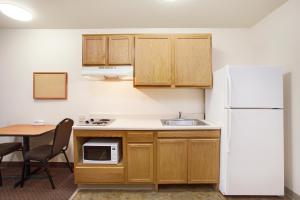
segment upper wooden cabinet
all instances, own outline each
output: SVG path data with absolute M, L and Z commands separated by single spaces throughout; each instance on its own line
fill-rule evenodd
M 108 41 L 109 53 L 108 62 L 109 64 L 120 65 L 132 64 L 132 60 L 133 42 L 133 37 L 131 36 L 124 35 L 121 35 L 117 36 L 109 36 L 109 43 Z
M 172 34 L 164 35 L 154 34 L 150 35 L 144 34 L 138 35 L 83 35 L 83 56 L 82 61 L 84 66 L 115 65 L 134 65 L 134 86 L 164 86 L 187 87 L 191 87 L 208 88 L 212 87 L 212 55 L 211 34 Z
M 100 35 L 83 35 L 83 40 L 82 59 L 83 65 L 104 65 L 106 64 L 107 46 L 106 36 Z
M 212 73 L 211 40 L 211 34 L 183 34 L 181 35 L 139 35 L 135 37 L 135 86 L 161 86 L 196 87 L 207 88 L 212 87 Z
M 172 50 L 171 37 L 164 35 L 140 35 L 135 37 L 135 73 L 134 84 L 137 86 L 167 86 L 172 84 Z
M 83 65 L 89 66 L 106 65 L 128 65 L 132 64 L 133 56 L 132 57 L 133 47 L 133 36 L 129 35 L 83 35 L 83 50 L 82 48 L 83 56 Z
M 210 35 L 181 35 L 179 36 L 175 36 L 174 42 L 175 44 L 175 54 L 174 58 L 175 72 L 175 86 L 189 86 L 210 87 L 212 84 L 211 48 L 211 39 Z

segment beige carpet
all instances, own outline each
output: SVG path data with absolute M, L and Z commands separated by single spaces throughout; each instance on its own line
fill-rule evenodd
M 278 200 L 282 200 L 286 198 L 272 197 L 233 197 L 227 198 L 223 197 L 220 193 L 215 191 L 212 187 L 206 186 L 178 187 L 170 186 L 172 187 L 164 186 L 159 192 L 149 191 L 111 191 L 95 189 L 79 189 L 73 196 L 72 200 Z

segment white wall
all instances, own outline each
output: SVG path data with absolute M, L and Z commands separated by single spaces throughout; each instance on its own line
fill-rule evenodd
M 174 114 L 179 111 L 186 113 L 204 113 L 204 103 L 203 92 L 198 89 L 160 89 L 156 88 L 136 89 L 132 87 L 132 82 L 106 82 L 90 81 L 83 78 L 80 73 L 81 65 L 81 34 L 86 33 L 202 33 L 212 32 L 213 36 L 213 68 L 217 69 L 226 64 L 282 64 L 285 69 L 285 148 L 285 175 L 286 185 L 295 192 L 300 194 L 300 131 L 300 106 L 300 93 L 299 89 L 300 83 L 300 42 L 300 28 L 296 22 L 300 17 L 300 0 L 290 0 L 259 23 L 250 29 L 127 29 L 69 30 L 0 30 L 0 91 L 1 95 L 0 104 L 0 126 L 15 123 L 29 123 L 36 119 L 43 119 L 50 123 L 56 123 L 66 116 L 77 119 L 78 115 L 93 112 L 100 112 L 126 114 Z M 56 101 L 36 101 L 32 99 L 32 75 L 33 71 L 67 71 L 69 75 L 69 93 L 68 100 Z M 50 141 L 50 135 L 32 139 L 33 145 Z M 1 137 L 0 142 L 14 140 L 14 138 Z M 73 154 L 69 152 L 71 159 Z
M 204 102 L 203 91 L 199 89 L 166 89 L 154 88 L 137 89 L 132 87 L 132 82 L 107 82 L 91 81 L 84 79 L 81 75 L 81 34 L 86 33 L 203 33 L 212 32 L 213 36 L 213 67 L 219 67 L 228 63 L 239 64 L 252 61 L 251 49 L 248 42 L 250 37 L 248 29 L 112 29 L 108 30 L 104 29 L 92 30 L 61 29 L 57 30 L 15 30 L 0 30 L 0 91 L 1 95 L 0 104 L 0 126 L 16 123 L 30 123 L 36 119 L 43 119 L 47 122 L 52 123 L 56 123 L 65 117 L 70 117 L 77 120 L 79 114 L 87 114 L 93 112 L 99 112 L 125 114 L 174 114 L 181 110 L 184 113 L 204 113 Z M 32 73 L 42 71 L 66 71 L 69 75 L 69 91 L 68 100 L 33 100 L 32 95 Z M 41 138 L 32 138 L 33 145 L 49 141 L 51 136 L 44 136 Z M 0 141 L 14 140 L 14 138 L 1 137 Z M 72 161 L 72 155 L 69 153 Z M 6 160 L 11 158 L 7 157 Z
M 255 56 L 255 62 L 262 64 L 279 64 L 283 66 L 285 70 L 284 82 L 285 104 L 285 185 L 290 189 L 299 195 L 300 195 L 300 88 L 300 28 L 299 24 L 300 14 L 300 0 L 290 0 L 280 7 L 251 29 L 251 33 L 253 37 L 253 41 Z
M 83 78 L 80 73 L 81 65 L 81 34 L 86 33 L 204 33 L 211 32 L 213 36 L 213 69 L 219 68 L 226 64 L 281 64 L 285 69 L 285 158 L 285 175 L 286 185 L 295 192 L 300 194 L 300 131 L 300 106 L 300 93 L 299 89 L 300 83 L 300 42 L 300 28 L 297 23 L 300 13 L 300 0 L 290 0 L 252 28 L 248 29 L 126 29 L 70 30 L 0 30 L 0 91 L 1 95 L 0 104 L 0 126 L 15 123 L 29 123 L 36 119 L 43 119 L 50 123 L 56 123 L 66 116 L 77 119 L 78 115 L 93 112 L 101 112 L 125 114 L 174 114 L 179 111 L 186 113 L 204 113 L 204 103 L 203 92 L 198 89 L 160 89 L 156 88 L 136 89 L 132 87 L 132 82 L 107 82 L 89 81 Z M 32 75 L 33 71 L 67 71 L 69 75 L 69 93 L 68 100 L 56 101 L 36 101 L 32 99 Z M 50 141 L 50 135 L 32 139 L 34 145 Z M 13 138 L 1 137 L 0 142 L 15 139 Z M 69 152 L 71 159 L 73 153 Z

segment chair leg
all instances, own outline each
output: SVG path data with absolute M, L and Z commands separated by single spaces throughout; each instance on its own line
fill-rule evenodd
M 1 168 L 0 170 L 0 187 L 4 186 L 3 185 L 2 180 Z
M 65 152 L 66 151 L 62 151 L 64 155 L 69 169 L 70 169 L 71 173 L 73 173 L 73 170 L 71 165 Z
M 30 175 L 33 175 L 40 171 L 42 168 L 42 166 L 41 166 L 39 167 L 38 167 L 34 170 L 30 172 Z
M 4 186 L 3 185 L 2 181 L 2 177 L 1 168 L 0 171 L 0 187 Z M 0 165 L 2 161 L 2 157 L 0 157 Z
M 54 183 L 52 179 L 52 177 L 46 165 L 48 164 L 45 164 L 44 166 L 44 170 L 46 173 L 51 184 L 53 190 L 54 188 L 55 190 L 55 186 Z
M 25 173 L 25 160 L 24 160 L 22 168 L 22 172 L 20 186 L 22 189 L 24 185 Z

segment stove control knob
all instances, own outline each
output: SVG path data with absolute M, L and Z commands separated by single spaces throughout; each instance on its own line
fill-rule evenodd
M 87 124 L 89 124 L 89 121 L 87 120 L 84 122 Z
M 92 118 L 89 120 L 92 122 L 94 122 L 94 119 Z

